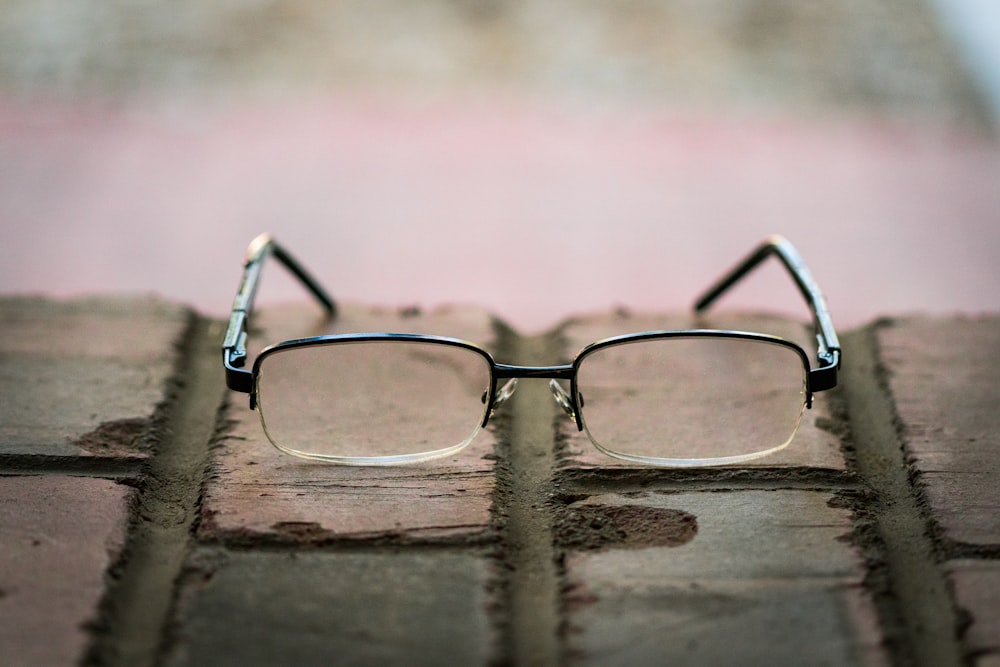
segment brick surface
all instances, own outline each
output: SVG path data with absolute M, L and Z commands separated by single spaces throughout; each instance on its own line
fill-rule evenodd
M 934 518 L 949 539 L 975 545 L 1000 544 L 1000 424 L 1000 317 L 993 317 L 943 319 L 915 318 L 891 321 L 876 329 L 882 357 L 908 451 L 932 510 Z
M 489 567 L 481 556 L 434 550 L 339 553 L 203 552 L 194 559 L 192 574 L 183 593 L 176 647 L 169 665 L 237 664 L 244 665 L 387 665 L 480 665 L 489 664 L 495 639 L 487 619 Z
M 965 631 L 965 637 L 969 652 L 977 656 L 980 664 L 1000 664 L 1000 561 L 968 560 L 952 561 L 946 566 L 955 590 L 956 603 L 967 615 L 969 624 Z
M 76 664 L 88 643 L 87 624 L 97 620 L 99 602 L 106 586 L 106 571 L 118 558 L 124 543 L 129 503 L 133 495 L 131 488 L 107 480 L 55 476 L 51 477 L 0 477 L 0 608 L 0 662 L 8 667 Z
M 483 534 L 491 524 L 490 510 L 495 484 L 493 457 L 494 437 L 492 430 L 482 431 L 470 445 L 455 455 L 421 464 L 393 467 L 351 467 L 310 462 L 278 451 L 265 437 L 257 414 L 249 409 L 246 394 L 234 394 L 227 413 L 231 421 L 230 431 L 214 452 L 213 471 L 205 489 L 201 535 L 209 539 L 225 536 L 238 539 L 266 535 L 283 540 L 320 540 L 337 537 L 365 538 L 379 536 L 426 539 Z M 320 321 L 316 309 L 306 307 L 263 311 L 253 324 L 261 332 L 256 341 L 277 342 L 283 339 L 318 333 L 379 332 L 435 333 L 488 344 L 494 338 L 491 318 L 479 310 L 453 310 L 422 314 L 344 307 L 334 323 Z M 421 424 L 429 440 L 434 442 L 433 424 Z M 379 423 L 370 424 L 371 433 L 377 433 Z
M 723 493 L 646 494 L 639 497 L 610 494 L 588 498 L 585 505 L 641 508 L 645 512 L 669 510 L 676 513 L 673 522 L 684 526 L 673 544 L 652 545 L 639 540 L 623 547 L 571 552 L 566 561 L 569 592 L 569 648 L 576 664 L 615 665 L 690 664 L 887 664 L 880 650 L 876 614 L 861 585 L 864 571 L 857 553 L 842 539 L 853 528 L 849 513 L 829 507 L 830 494 L 804 491 L 748 491 Z M 637 522 L 623 522 L 618 527 L 627 534 Z M 660 530 L 666 530 L 671 520 L 664 519 Z
M 177 345 L 190 316 L 184 308 L 151 299 L 84 299 L 62 302 L 8 297 L 0 299 L 0 442 L 0 454 L 30 454 L 60 456 L 144 457 L 148 452 L 150 423 L 160 403 L 166 399 L 167 385 L 177 359 Z
M 155 507 L 162 480 L 143 469 L 143 493 L 108 480 L 55 474 L 0 478 L 0 655 L 2 664 L 70 664 L 91 650 L 106 658 L 126 644 L 143 643 L 170 665 L 241 663 L 460 664 L 529 663 L 539 647 L 571 664 L 885 664 L 907 658 L 907 615 L 900 613 L 899 586 L 919 587 L 910 570 L 887 557 L 876 519 L 887 511 L 876 498 L 921 491 L 940 530 L 924 536 L 923 525 L 896 540 L 924 540 L 945 557 L 942 605 L 958 608 L 963 634 L 952 647 L 979 667 L 1000 662 L 994 476 L 997 472 L 995 363 L 1000 317 L 885 320 L 871 328 L 879 347 L 875 362 L 851 374 L 878 396 L 887 382 L 885 447 L 898 451 L 892 406 L 919 486 L 870 490 L 839 451 L 842 411 L 866 408 L 823 394 L 790 448 L 746 466 L 759 472 L 740 476 L 731 469 L 688 476 L 649 470 L 638 476 L 617 473 L 631 466 L 599 454 L 559 411 L 542 385 L 527 380 L 499 418 L 460 454 L 423 464 L 384 468 L 325 465 L 282 454 L 267 441 L 245 394 L 231 393 L 224 427 L 210 453 L 207 473 L 174 480 L 202 498 L 194 542 L 186 530 L 161 534 L 156 545 L 176 556 L 169 567 L 154 552 L 122 562 L 132 576 L 107 587 L 109 569 L 120 560 L 132 504 L 139 522 L 163 520 L 171 507 Z M 64 465 L 60 455 L 155 456 L 150 463 L 172 465 L 164 452 L 129 447 L 137 437 L 141 445 L 178 367 L 206 366 L 210 352 L 199 345 L 176 346 L 189 322 L 189 311 L 146 299 L 58 302 L 5 298 L 0 379 L 25 392 L 0 406 L 5 452 L 39 460 L 38 469 Z M 708 318 L 611 313 L 576 319 L 549 336 L 525 338 L 500 328 L 486 312 L 468 307 L 420 313 L 346 305 L 337 321 L 325 322 L 318 309 L 306 304 L 263 308 L 253 317 L 251 352 L 282 339 L 332 332 L 409 332 L 448 335 L 483 343 L 502 362 L 563 363 L 588 342 L 619 333 L 704 326 L 779 333 L 811 349 L 808 329 L 789 319 L 714 313 Z M 134 582 L 161 579 L 152 601 L 171 622 L 166 635 L 155 622 L 141 638 L 109 610 L 147 607 Z M 64 408 L 50 420 L 16 408 L 28 399 Z M 142 430 L 116 440 L 108 422 L 135 421 Z M 191 400 L 188 408 L 209 424 L 217 406 Z M 208 375 L 185 372 L 184 380 L 207 396 Z M 179 411 L 166 410 L 162 426 L 181 434 Z M 130 544 L 151 547 L 150 536 L 136 528 Z M 532 629 L 551 628 L 545 643 L 532 640 Z M 565 446 L 561 456 L 540 455 L 548 444 Z M 435 420 L 420 421 L 433 440 Z M 867 329 L 848 339 L 869 342 Z
M 612 336 L 643 331 L 704 328 L 731 329 L 778 335 L 798 343 L 810 354 L 814 353 L 815 343 L 810 341 L 810 336 L 806 327 L 792 320 L 775 317 L 711 313 L 705 316 L 670 315 L 664 316 L 636 315 L 623 312 L 615 314 L 599 314 L 570 321 L 561 332 L 567 341 L 566 350 L 571 356 L 590 343 Z M 791 444 L 783 450 L 769 456 L 746 463 L 741 466 L 786 468 L 803 466 L 843 470 L 845 466 L 838 437 L 825 429 L 831 424 L 825 394 L 815 394 L 813 409 L 805 411 L 797 434 Z M 571 469 L 606 468 L 612 467 L 633 468 L 638 466 L 606 456 L 592 445 L 585 432 L 579 432 L 570 420 L 561 424 L 563 434 L 567 437 L 564 466 Z M 718 416 L 712 413 L 711 406 L 706 406 L 705 419 L 710 420 Z M 683 380 L 677 386 L 677 391 L 684 391 Z

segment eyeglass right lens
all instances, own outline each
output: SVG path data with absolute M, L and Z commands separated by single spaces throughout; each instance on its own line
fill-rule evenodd
M 267 438 L 278 448 L 295 455 L 343 463 L 379 465 L 417 461 L 448 454 L 468 444 L 477 434 L 488 407 L 481 400 L 491 383 L 491 367 L 485 356 L 472 349 L 450 344 L 407 341 L 321 343 L 275 351 L 262 359 L 257 377 L 258 408 Z
M 796 349 L 762 340 L 711 336 L 707 337 L 666 337 L 599 347 L 580 360 L 577 377 L 582 419 L 589 437 L 598 448 L 613 456 L 653 465 L 688 466 L 733 463 L 752 459 L 787 446 L 797 429 L 805 401 L 805 364 Z

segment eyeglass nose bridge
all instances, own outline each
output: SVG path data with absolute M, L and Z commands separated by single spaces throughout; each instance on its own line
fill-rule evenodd
M 484 423 L 493 416 L 497 408 L 507 401 L 517 388 L 519 379 L 549 379 L 549 387 L 554 399 L 563 411 L 580 426 L 580 417 L 571 393 L 564 389 L 558 380 L 573 381 L 575 370 L 572 365 L 549 366 L 539 367 L 498 364 L 495 367 L 494 381 L 508 380 L 495 391 L 495 396 Z

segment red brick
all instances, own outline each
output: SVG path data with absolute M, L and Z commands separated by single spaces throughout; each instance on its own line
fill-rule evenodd
M 1000 417 L 1000 316 L 943 319 L 915 318 L 897 320 L 876 329 L 882 359 L 908 451 L 936 520 L 950 539 L 971 544 L 999 544 L 1000 537 Z
M 859 556 L 842 538 L 853 529 L 849 512 L 829 507 L 830 494 L 807 491 L 736 491 L 725 493 L 696 493 L 594 496 L 575 507 L 631 506 L 635 517 L 658 510 L 661 532 L 670 530 L 664 511 L 671 511 L 684 528 L 672 544 L 625 540 L 623 544 L 573 552 L 567 556 L 569 648 L 577 664 L 798 664 L 806 654 L 814 664 L 885 664 L 875 611 L 862 585 L 864 570 Z M 627 521 L 616 527 L 627 534 L 634 527 Z
M 0 477 L 0 590 L 0 663 L 12 667 L 16 665 L 73 664 L 79 661 L 88 643 L 86 624 L 97 619 L 97 609 L 106 584 L 106 571 L 119 557 L 124 542 L 129 506 L 133 493 L 130 488 L 107 480 L 55 476 L 51 477 Z
M 957 606 L 969 615 L 970 623 L 965 632 L 964 637 L 968 650 L 979 656 L 983 662 L 978 664 L 986 664 L 986 660 L 993 660 L 989 664 L 1000 664 L 1000 564 L 996 561 L 972 560 L 959 560 L 948 563 L 947 569 L 954 588 Z
M 706 328 L 733 329 L 778 335 L 797 342 L 811 355 L 815 352 L 815 344 L 805 326 L 790 320 L 774 317 L 724 314 L 710 314 L 697 318 L 692 315 L 641 315 L 620 313 L 616 314 L 599 314 L 572 320 L 562 333 L 567 341 L 566 352 L 573 355 L 590 343 L 613 336 L 650 330 L 664 330 Z M 830 417 L 825 394 L 815 394 L 812 409 L 804 412 L 798 432 L 790 445 L 777 453 L 740 465 L 755 467 L 794 467 L 805 466 L 841 470 L 845 470 L 845 462 L 840 450 L 840 442 L 836 436 L 820 427 Z M 638 466 L 605 455 L 595 448 L 584 432 L 579 432 L 573 423 L 567 419 L 562 425 L 563 432 L 567 437 L 567 459 L 563 464 L 572 468 L 625 468 Z M 710 406 L 706 406 L 705 420 L 714 417 Z
M 189 310 L 149 298 L 94 298 L 61 302 L 30 298 L 0 298 L 0 395 L 0 453 L 70 456 L 145 457 L 150 421 L 160 403 L 166 399 L 167 384 L 177 359 L 177 344 L 187 325 Z
M 418 550 L 354 551 L 346 553 L 267 551 L 205 552 L 196 554 L 191 564 L 193 575 L 183 583 L 178 609 L 179 622 L 168 665 L 232 665 L 383 665 L 492 665 L 496 636 L 488 615 L 491 603 L 488 590 L 492 574 L 489 559 L 468 551 Z
M 248 396 L 234 393 L 227 414 L 232 423 L 227 436 L 213 454 L 212 474 L 206 486 L 201 531 L 204 538 L 268 535 L 284 539 L 315 539 L 393 535 L 419 539 L 482 534 L 488 528 L 495 481 L 493 460 L 494 434 L 487 428 L 469 446 L 454 456 L 420 464 L 394 467 L 353 467 L 303 460 L 277 450 L 267 441 L 256 413 L 248 409 Z M 262 331 L 253 344 L 267 344 L 287 338 L 326 332 L 394 332 L 431 333 L 468 339 L 481 345 L 494 339 L 490 316 L 479 310 L 448 310 L 425 314 L 402 315 L 394 311 L 345 307 L 331 327 L 322 321 L 316 308 L 304 307 L 265 310 L 254 318 L 254 327 Z

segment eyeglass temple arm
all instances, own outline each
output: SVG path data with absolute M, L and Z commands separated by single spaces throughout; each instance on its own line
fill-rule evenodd
M 336 303 L 298 261 L 273 240 L 269 234 L 261 234 L 252 241 L 247 250 L 241 282 L 234 300 L 227 330 L 223 343 L 223 355 L 227 384 L 230 389 L 246 393 L 252 392 L 252 373 L 242 369 L 246 361 L 246 345 L 249 319 L 260 280 L 263 262 L 271 254 L 300 280 L 322 305 L 331 318 L 336 315 Z
M 771 255 L 777 256 L 794 280 L 811 309 L 818 346 L 817 356 L 821 363 L 820 367 L 809 371 L 809 391 L 821 391 L 837 385 L 837 373 L 840 363 L 840 344 L 831 319 L 825 298 L 802 258 L 791 242 L 778 234 L 768 238 L 752 253 L 703 294 L 694 307 L 696 312 L 703 312 L 716 300 Z

